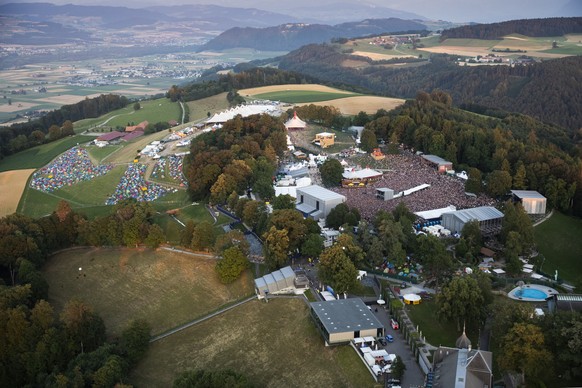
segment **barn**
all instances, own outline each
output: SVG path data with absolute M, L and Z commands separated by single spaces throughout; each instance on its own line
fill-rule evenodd
M 384 329 L 383 325 L 361 299 L 357 298 L 352 298 L 310 303 L 312 317 L 314 320 L 327 345 L 343 344 L 347 343 L 355 338 L 368 336 L 375 337 L 384 337 Z

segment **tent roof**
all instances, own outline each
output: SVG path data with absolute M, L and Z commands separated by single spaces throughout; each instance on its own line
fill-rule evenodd
M 524 190 L 511 190 L 511 193 L 517 197 L 521 199 L 547 199 L 543 195 L 536 191 Z
M 460 210 L 448 213 L 443 213 L 443 215 L 448 214 L 452 214 L 463 222 L 468 222 L 473 220 L 482 221 L 492 220 L 494 219 L 503 218 L 503 213 L 497 209 L 493 207 L 487 206 L 482 206 L 480 207 L 472 208 Z
M 384 174 L 382 172 L 368 168 L 363 169 L 355 171 L 344 171 L 343 176 L 344 178 L 349 179 L 365 179 L 375 177 L 380 177 Z
M 452 205 L 447 206 L 449 207 L 442 208 L 416 212 L 414 214 L 421 218 L 425 219 L 426 220 L 436 219 L 441 217 L 443 213 L 451 212 L 456 211 L 456 207 Z
M 296 112 L 294 112 L 294 116 L 290 119 L 284 124 L 286 128 L 305 128 L 306 126 L 306 122 L 302 120 L 298 117 Z

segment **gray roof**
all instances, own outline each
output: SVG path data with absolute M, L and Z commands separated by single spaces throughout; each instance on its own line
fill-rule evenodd
M 280 289 L 276 281 L 283 281 L 289 287 L 293 286 L 293 282 L 295 278 L 295 273 L 291 267 L 288 266 L 275 271 L 274 271 L 259 278 L 255 279 L 255 287 L 262 291 L 266 289 L 272 289 L 271 292 L 275 292 Z M 268 286 L 271 285 L 271 287 Z
M 439 165 L 452 164 L 452 162 L 446 160 L 438 156 L 434 155 L 422 155 L 422 158 L 431 162 Z
M 342 299 L 330 301 L 314 302 L 310 304 L 312 309 L 324 326 L 328 333 L 332 333 L 351 332 L 361 330 L 384 328 L 382 324 L 376 317 L 367 307 L 361 299 L 357 298 L 351 298 L 349 299 Z
M 329 190 L 317 185 L 313 185 L 304 187 L 296 189 L 298 197 L 301 193 L 309 195 L 318 199 L 326 201 L 331 200 L 341 199 L 345 201 L 346 197 L 342 195 Z
M 547 199 L 543 195 L 536 191 L 522 190 L 511 190 L 511 193 L 517 197 L 521 199 Z
M 448 215 L 453 215 L 459 219 L 463 222 L 468 222 L 473 220 L 482 221 L 492 220 L 494 219 L 503 218 L 504 214 L 496 208 L 488 206 L 484 206 L 473 208 L 460 210 L 452 212 L 444 213 L 443 212 L 443 216 Z

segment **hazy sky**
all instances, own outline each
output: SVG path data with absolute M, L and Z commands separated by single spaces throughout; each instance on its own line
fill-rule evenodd
M 579 4 L 582 0 L 367 0 L 363 1 L 355 0 L 321 0 L 317 1 L 309 0 L 207 0 L 49 0 L 37 0 L 57 4 L 102 5 L 122 5 L 134 8 L 139 8 L 151 5 L 210 4 L 247 8 L 255 8 L 288 14 L 292 14 L 294 8 L 302 8 L 337 3 L 366 4 L 380 6 L 401 11 L 412 12 L 431 19 L 438 19 L 457 22 L 475 21 L 480 22 L 489 22 L 516 19 L 558 16 L 582 16 L 582 15 L 569 15 L 562 9 L 567 3 Z M 0 0 L 0 3 L 32 1 L 28 0 Z M 375 17 L 371 11 L 370 18 Z

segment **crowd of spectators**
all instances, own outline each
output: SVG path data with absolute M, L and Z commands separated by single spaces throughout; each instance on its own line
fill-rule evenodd
M 76 146 L 62 154 L 51 163 L 45 167 L 38 170 L 32 175 L 30 186 L 35 189 L 45 192 L 52 192 L 66 186 L 70 186 L 82 181 L 86 181 L 105 174 L 111 170 L 113 166 L 109 164 L 94 166 L 90 159 L 86 149 Z
M 106 205 L 112 205 L 117 203 L 122 200 L 126 199 L 133 198 L 139 201 L 153 201 L 166 194 L 168 190 L 162 186 L 157 184 L 145 181 L 145 174 L 147 167 L 147 165 L 136 163 L 129 165 L 125 173 L 122 177 L 118 185 L 114 194 L 106 200 Z
M 373 163 L 372 167 L 385 172 L 380 180 L 369 183 L 365 188 L 333 188 L 332 190 L 345 196 L 347 205 L 358 209 L 363 219 L 372 220 L 379 210 L 393 211 L 400 202 L 404 202 L 410 211 L 416 212 L 442 208 L 453 205 L 460 209 L 482 206 L 493 206 L 496 201 L 484 195 L 473 196 L 465 194 L 465 182 L 455 177 L 437 173 L 435 168 L 418 156 L 408 151 L 394 155 L 386 155 L 385 159 L 378 161 L 369 158 Z M 429 184 L 430 187 L 407 196 L 386 201 L 376 197 L 376 188 L 388 188 L 393 190 L 395 194 L 422 184 Z

